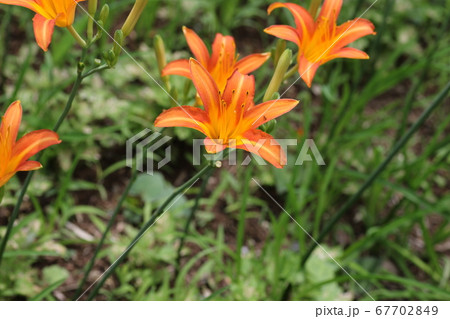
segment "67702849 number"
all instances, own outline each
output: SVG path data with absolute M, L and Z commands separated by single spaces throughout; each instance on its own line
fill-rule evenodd
M 417 315 L 434 316 L 438 314 L 438 307 L 434 306 L 430 307 L 431 306 L 422 307 L 424 306 L 377 306 L 375 311 L 376 315 L 384 316 L 391 315 L 409 315 L 407 316 Z

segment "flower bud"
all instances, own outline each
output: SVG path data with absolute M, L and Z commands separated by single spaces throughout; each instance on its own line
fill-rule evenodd
M 148 2 L 148 0 L 136 0 L 136 1 L 132 9 L 123 26 L 122 25 L 122 29 L 125 39 L 129 35 L 134 28 Z
M 98 6 L 98 0 L 89 0 L 88 5 L 89 21 L 88 19 L 87 33 L 88 39 L 90 42 L 93 38 L 93 29 L 94 19 Z
M 276 119 L 270 120 L 272 121 L 267 122 L 260 126 L 260 129 L 266 133 L 269 134 L 274 130 L 277 124 L 277 120 Z
M 99 22 L 101 21 L 103 24 L 104 26 L 109 16 L 109 8 L 108 4 L 104 4 L 100 12 L 99 17 Z
M 158 67 L 160 74 L 166 65 L 167 63 L 165 51 L 165 47 L 164 42 L 161 36 L 157 34 L 154 38 L 154 48 Z M 170 91 L 171 89 L 170 81 L 168 76 L 165 76 L 161 78 L 165 84 L 167 89 Z
M 89 0 L 88 5 L 88 12 L 91 16 L 95 15 L 96 12 L 98 7 L 98 0 Z
M 106 51 L 103 53 L 103 57 L 106 62 L 110 68 L 114 67 L 117 61 L 117 58 L 115 54 L 114 53 L 113 49 Z
M 86 65 L 84 64 L 86 63 L 80 62 L 79 62 L 77 66 L 77 69 L 78 73 L 82 73 L 84 70 Z
M 154 38 L 154 48 L 158 66 L 160 73 L 163 70 L 167 63 L 165 51 L 165 47 L 164 42 L 161 36 L 157 34 Z
M 278 63 L 281 56 L 285 50 L 286 48 L 286 41 L 281 39 L 280 38 L 277 42 L 276 47 L 274 51 L 272 56 L 273 56 L 274 65 L 277 66 Z
M 263 99 L 263 102 L 270 100 L 274 93 L 278 92 L 280 86 L 284 78 L 284 76 L 288 68 L 291 63 L 292 56 L 292 52 L 290 49 L 286 49 L 281 56 L 276 67 L 274 74 L 270 82 L 266 92 Z
M 122 51 L 123 44 L 124 40 L 124 36 L 122 30 L 116 30 L 114 36 L 114 44 L 113 49 L 114 55 L 118 58 Z

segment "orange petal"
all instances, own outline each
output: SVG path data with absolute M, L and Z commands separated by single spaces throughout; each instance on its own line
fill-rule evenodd
M 317 20 L 318 20 L 323 17 L 324 18 L 331 24 L 335 24 L 340 12 L 342 6 L 343 0 L 325 0 L 323 4 Z
M 174 75 L 178 75 L 186 77 L 191 78 L 190 68 L 189 65 L 189 61 L 186 59 L 181 59 L 169 63 L 165 66 L 161 73 L 161 76 Z
M 375 27 L 369 20 L 363 19 L 356 19 L 346 22 L 339 26 L 338 26 L 336 31 L 339 38 L 334 46 L 341 48 L 345 46 L 362 37 L 372 34 L 376 34 L 374 31 Z
M 27 8 L 31 10 L 34 10 L 34 6 L 36 5 L 36 1 L 34 0 L 0 0 L 0 4 L 12 5 L 21 6 Z
M 190 48 L 195 57 L 202 65 L 207 66 L 210 56 L 209 58 L 209 53 L 204 43 L 198 35 L 192 30 L 186 27 L 183 27 L 183 32 L 187 41 L 188 45 Z
M 42 164 L 36 161 L 26 161 L 17 168 L 16 171 L 27 171 L 36 170 L 42 168 Z
M 8 108 L 5 114 L 2 119 L 0 129 L 0 136 L 6 139 L 6 146 L 11 147 L 14 145 L 17 138 L 22 117 L 22 109 L 20 101 L 14 101 Z
M 216 34 L 216 36 L 212 46 L 212 53 L 210 61 L 209 60 L 208 70 L 213 70 L 220 62 L 224 68 L 223 71 L 231 73 L 234 70 L 227 70 L 225 69 L 234 66 L 236 54 L 236 47 L 235 42 L 233 37 L 229 36 L 224 36 L 221 34 Z
M 239 112 L 244 111 L 253 104 L 254 95 L 255 91 L 255 81 L 253 76 L 245 75 L 241 74 L 237 69 L 233 74 L 228 80 L 222 97 L 228 106 L 236 108 Z M 237 116 L 240 117 L 240 115 Z
M 368 54 L 360 50 L 354 48 L 346 47 L 348 48 L 343 48 L 336 51 L 327 57 L 323 62 L 324 63 L 333 59 L 338 58 L 362 59 L 369 59 L 369 58 Z
M 300 45 L 300 37 L 296 29 L 292 27 L 284 25 L 274 25 L 265 29 L 264 32 L 282 39 L 293 42 L 298 45 Z
M 192 80 L 203 103 L 205 110 L 209 113 L 210 117 L 215 117 L 217 113 L 220 104 L 219 90 L 215 82 L 211 76 L 205 68 L 197 61 L 191 58 L 190 61 L 190 65 Z
M 227 146 L 223 144 L 218 143 L 212 139 L 208 137 L 206 139 L 205 137 L 204 144 L 205 148 L 208 153 L 213 154 L 220 152 L 227 148 Z
M 18 141 L 13 148 L 12 159 L 15 169 L 21 165 L 27 160 L 34 155 L 40 151 L 50 146 L 61 143 L 59 139 L 58 134 L 52 131 L 48 130 L 39 130 L 27 134 Z
M 55 19 L 51 20 L 47 19 L 39 14 L 36 14 L 33 19 L 34 32 L 37 44 L 45 51 L 47 51 L 48 47 L 51 42 L 55 23 Z
M 72 25 L 74 21 L 76 9 L 78 4 L 76 3 L 86 1 L 84 0 L 75 0 L 77 1 L 71 0 L 72 1 L 67 0 L 66 2 L 62 1 L 61 5 L 64 5 L 58 11 L 62 13 L 64 13 L 60 16 L 64 19 L 58 18 L 55 24 L 59 27 L 66 27 Z
M 274 9 L 282 7 L 287 8 L 291 13 L 294 17 L 297 28 L 300 38 L 303 38 L 304 35 L 311 35 L 314 30 L 314 25 L 315 23 L 313 18 L 307 10 L 300 6 L 296 4 L 292 3 L 283 3 L 277 2 L 272 4 L 267 9 L 269 15 Z
M 303 56 L 299 56 L 298 60 L 299 66 L 299 72 L 300 76 L 304 81 L 307 85 L 309 87 L 311 87 L 312 82 L 316 72 L 321 63 L 317 62 L 314 63 L 309 61 Z
M 252 72 L 257 69 L 263 64 L 270 58 L 270 53 L 261 53 L 259 54 L 252 54 L 238 61 L 235 66 L 239 71 L 240 73 L 244 74 L 248 74 Z
M 158 116 L 154 123 L 155 127 L 184 127 L 196 129 L 206 135 L 208 135 L 209 131 L 207 126 L 209 122 L 208 114 L 203 110 L 199 108 L 190 106 L 181 106 L 179 107 L 174 107 L 164 111 L 163 113 Z
M 252 128 L 256 128 L 265 123 L 286 113 L 292 110 L 299 102 L 299 101 L 291 99 L 279 99 L 265 102 L 255 106 L 244 115 L 246 119 L 250 122 Z
M 14 176 L 15 172 L 11 172 L 13 173 L 9 173 L 2 176 L 0 176 L 0 188 L 2 187 Z
M 275 139 L 270 135 L 260 130 L 255 129 L 245 132 L 242 141 L 243 144 L 235 146 L 236 148 L 243 149 L 256 154 L 260 156 L 267 161 L 273 165 L 278 168 L 282 168 L 287 162 L 286 156 L 281 147 Z

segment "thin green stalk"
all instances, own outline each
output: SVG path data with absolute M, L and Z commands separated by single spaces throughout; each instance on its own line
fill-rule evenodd
M 88 300 L 92 300 L 97 294 L 99 290 L 103 285 L 107 279 L 111 276 L 117 267 L 127 257 L 129 253 L 139 240 L 166 210 L 166 206 L 167 207 L 176 199 L 180 196 L 201 178 L 214 169 L 215 166 L 207 165 L 202 169 L 194 176 L 182 185 L 178 187 L 160 207 L 156 211 L 152 216 L 148 222 L 143 226 L 127 248 L 124 252 L 106 271 L 98 280 L 99 282 L 94 282 L 84 293 L 79 296 L 77 300 L 78 300 L 92 287 L 97 283 L 97 284 L 92 291 L 88 297 Z
M 210 171 L 204 176 L 199 192 L 196 197 L 194 203 L 187 220 L 183 231 L 183 235 L 181 237 L 179 246 L 177 250 L 177 254 L 175 268 L 175 274 L 174 278 L 177 278 L 180 270 L 181 258 L 181 252 L 184 246 L 185 240 L 191 224 L 194 218 L 194 216 L 198 208 L 200 199 L 202 198 L 204 194 L 212 171 Z
M 2 261 L 2 260 L 5 249 L 15 221 L 17 219 L 20 209 L 22 203 L 30 183 L 35 171 L 32 171 L 28 173 L 18 197 L 16 204 L 12 213 L 9 219 L 6 232 L 1 242 L 0 247 L 0 266 Z M 83 49 L 82 57 L 78 65 L 77 73 L 77 77 L 71 91 L 69 98 L 63 111 L 53 129 L 56 133 L 67 116 L 73 104 L 73 102 L 82 82 L 83 78 L 83 74 L 82 74 L 84 66 L 83 62 L 86 55 L 86 49 Z M 37 158 L 38 162 L 42 156 L 43 152 L 41 152 Z
M 416 122 L 402 137 L 393 147 L 386 158 L 368 178 L 358 191 L 353 195 L 329 221 L 324 227 L 316 240 L 320 243 L 352 205 L 359 199 L 364 192 L 377 178 L 384 170 L 391 161 L 423 123 L 440 104 L 444 100 L 450 89 L 450 81 L 446 87 L 442 90 L 427 109 L 422 114 Z M 303 256 L 301 260 L 301 266 L 303 267 L 309 257 L 316 247 L 316 245 L 311 245 L 308 250 Z
M 59 118 L 53 129 L 55 132 L 59 130 L 60 127 L 66 118 L 71 109 L 74 100 L 81 85 L 83 79 L 82 74 L 82 69 L 81 62 L 79 65 L 77 77 L 76 79 L 70 95 L 65 108 L 64 108 L 63 112 Z
M 83 79 L 88 77 L 95 73 L 105 70 L 110 68 L 111 67 L 106 64 L 104 64 L 88 71 L 83 74 Z
M 121 209 L 125 200 L 128 196 L 131 189 L 137 177 L 139 170 L 134 169 L 130 180 L 127 186 L 123 192 L 113 212 L 105 230 L 104 231 L 100 240 L 96 248 L 93 256 L 90 260 L 87 266 L 82 279 L 74 296 L 74 300 L 82 291 L 82 289 L 85 284 L 97 258 L 98 254 L 103 246 L 105 241 L 106 237 L 115 221 L 117 216 Z
M 311 0 L 311 2 L 309 8 L 309 12 L 313 18 L 314 20 L 315 18 L 318 10 L 321 4 L 321 0 Z
M 243 188 L 242 199 L 239 216 L 238 228 L 237 233 L 236 256 L 236 278 L 239 278 L 241 269 L 241 252 L 244 241 L 245 225 L 245 219 L 247 211 L 247 204 L 249 195 L 249 191 L 252 173 L 253 169 L 250 163 L 250 167 L 245 168 L 244 184 Z
M 283 81 L 287 80 L 288 79 L 292 76 L 297 72 L 298 72 L 298 63 L 297 63 L 287 71 L 283 79 Z
M 86 42 L 78 33 L 73 27 L 71 24 L 70 26 L 66 27 L 78 44 L 83 48 L 87 48 L 87 44 Z
M 424 240 L 425 244 L 425 247 L 429 258 L 429 262 L 434 271 L 436 275 L 435 279 L 438 279 L 435 281 L 439 282 L 439 274 L 443 273 L 442 272 L 442 269 L 439 263 L 439 260 L 433 244 L 429 229 L 426 225 L 425 222 L 425 218 L 422 218 L 419 223 L 420 225 Z

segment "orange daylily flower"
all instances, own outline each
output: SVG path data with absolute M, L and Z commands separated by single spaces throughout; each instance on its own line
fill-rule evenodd
M 271 4 L 268 8 L 268 15 L 275 9 L 282 7 L 286 8 L 291 12 L 295 19 L 296 28 L 284 25 L 274 25 L 267 28 L 264 31 L 279 38 L 293 42 L 298 45 L 299 49 L 298 59 L 299 73 L 306 84 L 310 87 L 315 74 L 319 66 L 329 61 L 338 58 L 367 59 L 370 57 L 364 52 L 354 48 L 346 47 L 347 45 L 356 40 L 367 35 L 374 34 L 374 25 L 368 20 L 359 18 L 346 22 L 339 26 L 336 24 L 339 13 L 342 6 L 342 0 L 325 0 L 317 19 L 314 19 L 308 11 L 299 5 L 292 3 L 282 3 L 278 2 Z
M 28 171 L 40 169 L 42 166 L 39 162 L 27 160 L 40 151 L 52 145 L 61 143 L 58 136 L 55 132 L 48 130 L 40 130 L 29 133 L 17 141 L 16 141 L 22 116 L 22 108 L 19 100 L 10 105 L 2 119 L 0 129 L 0 188 L 19 171 Z
M 262 103 L 258 105 L 254 105 L 255 82 L 252 76 L 242 74 L 236 69 L 226 83 L 224 91 L 220 91 L 212 75 L 198 61 L 190 59 L 190 76 L 204 105 L 204 109 L 191 106 L 185 106 L 175 107 L 165 111 L 159 115 L 155 122 L 155 127 L 173 127 L 178 126 L 196 129 L 206 135 L 205 144 L 207 152 L 216 153 L 228 148 L 243 149 L 258 154 L 279 169 L 286 164 L 286 156 L 279 145 L 271 135 L 257 129 L 261 125 L 291 110 L 297 105 L 298 101 L 290 99 L 281 99 Z
M 224 36 L 218 32 L 212 46 L 212 52 L 211 56 L 205 44 L 195 32 L 187 27 L 183 27 L 183 32 L 190 48 L 195 58 L 212 76 L 221 91 L 223 91 L 228 79 L 236 69 L 243 74 L 248 74 L 259 68 L 263 63 L 269 59 L 271 53 L 252 54 L 238 61 L 239 55 L 236 55 L 236 46 L 233 36 Z M 173 75 L 179 75 L 191 78 L 191 74 L 189 64 L 189 60 L 185 59 L 181 59 L 169 63 L 162 71 L 162 76 Z
M 47 51 L 52 38 L 54 27 L 55 25 L 59 27 L 67 27 L 73 24 L 77 3 L 86 0 L 0 0 L 0 4 L 14 5 L 27 8 L 35 12 L 36 14 L 33 19 L 34 32 L 37 44 L 45 51 Z

